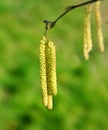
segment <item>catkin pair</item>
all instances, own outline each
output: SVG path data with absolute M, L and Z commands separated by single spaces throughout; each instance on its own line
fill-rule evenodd
M 55 47 L 53 42 L 47 40 L 46 36 L 43 36 L 41 40 L 40 49 L 40 76 L 41 84 L 42 92 L 44 107 L 45 105 L 48 109 L 52 109 L 53 107 L 53 95 L 56 95 L 57 93 L 57 89 L 56 74 L 56 56 Z
M 91 5 L 87 5 L 86 10 L 86 15 L 84 21 L 84 56 L 87 61 L 89 58 L 89 53 L 92 49 L 92 43 L 91 28 L 91 15 L 92 5 L 90 4 Z M 103 37 L 101 25 L 101 20 L 100 7 L 101 1 L 97 1 L 95 4 L 95 15 L 96 19 L 97 31 L 98 42 L 100 51 L 103 52 L 104 50 L 104 46 Z

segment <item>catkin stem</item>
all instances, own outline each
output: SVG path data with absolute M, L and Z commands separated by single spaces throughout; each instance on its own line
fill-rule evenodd
M 101 1 L 97 1 L 95 5 L 95 10 L 96 22 L 97 28 L 98 42 L 100 51 L 103 52 L 104 50 L 104 45 L 103 36 L 101 24 L 101 18 L 100 7 Z

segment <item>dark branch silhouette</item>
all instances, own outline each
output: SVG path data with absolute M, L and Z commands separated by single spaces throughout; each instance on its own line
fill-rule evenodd
M 89 4 L 99 1 L 102 1 L 100 0 L 89 0 L 91 1 L 84 2 L 80 4 L 69 6 L 66 8 L 65 12 L 64 12 L 58 17 L 53 21 L 46 20 L 42 21 L 46 24 L 45 29 L 45 33 L 46 35 L 46 31 L 49 29 L 53 28 L 59 19 L 61 18 L 66 14 L 72 10 L 79 7 Z

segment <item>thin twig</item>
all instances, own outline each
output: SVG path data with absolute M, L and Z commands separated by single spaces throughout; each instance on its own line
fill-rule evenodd
M 72 10 L 79 7 L 89 4 L 93 3 L 97 1 L 101 1 L 99 0 L 91 0 L 80 4 L 69 6 L 68 7 L 65 11 L 66 12 L 64 12 L 58 17 L 53 21 L 46 20 L 42 21 L 45 23 L 45 35 L 47 31 L 48 30 L 54 27 L 58 20 L 64 16 L 66 14 Z

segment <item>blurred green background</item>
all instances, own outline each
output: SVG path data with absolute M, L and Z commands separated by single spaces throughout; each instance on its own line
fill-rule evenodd
M 42 101 L 42 97 L 40 85 L 39 62 L 39 50 L 40 40 L 44 32 L 44 25 L 42 21 L 45 19 L 54 20 L 64 9 L 67 5 L 76 4 L 83 0 L 53 0 L 55 1 L 47 0 L 0 0 L 0 130 L 107 130 L 108 128 L 108 71 L 108 45 L 107 47 L 108 37 L 107 35 L 108 31 L 108 18 L 107 14 L 108 10 L 107 5 L 108 5 L 108 1 L 103 1 L 101 10 L 102 14 L 102 21 L 105 49 L 105 53 L 100 53 L 98 47 L 95 23 L 95 18 L 93 14 L 92 21 L 93 46 L 93 50 L 90 54 L 90 58 L 89 61 L 85 61 L 83 54 L 83 27 L 84 15 L 85 7 L 74 10 L 61 19 L 57 24 L 56 27 L 49 31 L 48 35 L 49 39 L 53 41 L 56 45 L 57 53 L 57 71 L 58 91 L 58 95 L 54 97 L 54 110 L 48 110 L 43 106 Z

